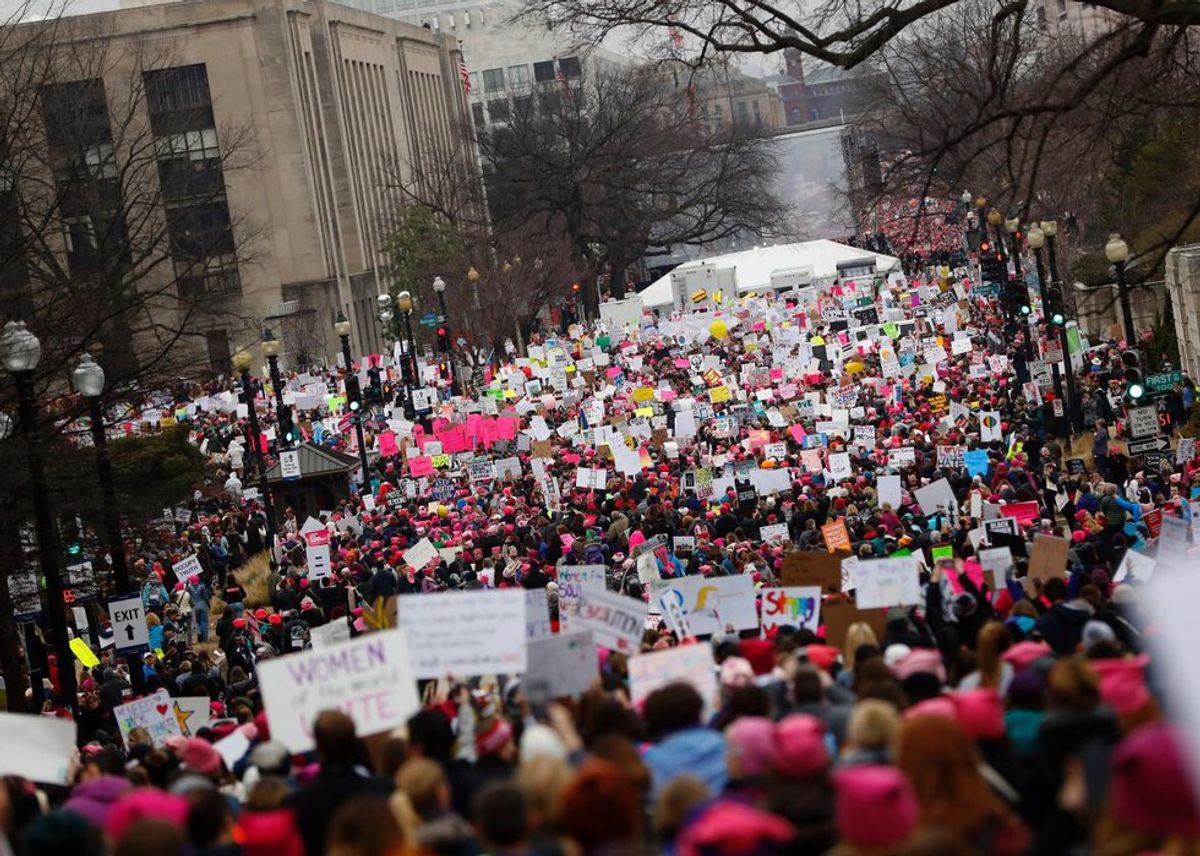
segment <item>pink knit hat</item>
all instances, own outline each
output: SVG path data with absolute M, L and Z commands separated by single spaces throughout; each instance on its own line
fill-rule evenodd
M 199 737 L 192 737 L 186 742 L 179 754 L 181 763 L 187 769 L 205 775 L 214 775 L 220 771 L 222 760 L 220 755 L 209 741 Z
M 1137 729 L 1120 743 L 1112 755 L 1111 807 L 1116 820 L 1138 830 L 1159 836 L 1200 836 L 1200 815 L 1197 811 L 1197 801 L 1189 773 L 1186 769 L 1180 740 L 1171 726 L 1156 724 Z
M 1150 659 L 1146 654 L 1134 658 L 1124 659 L 1101 659 L 1091 661 L 1091 666 L 1099 677 L 1101 698 L 1120 715 L 1128 715 L 1144 707 L 1151 699 L 1144 680 L 1144 669 Z
M 1027 670 L 1036 661 L 1044 657 L 1053 656 L 1053 651 L 1049 645 L 1043 642 L 1023 641 L 1012 646 L 1000 656 L 1002 660 L 1011 664 L 1016 672 Z
M 744 716 L 737 719 L 726 732 L 726 737 L 730 750 L 739 759 L 742 771 L 746 777 L 762 776 L 770 771 L 776 757 L 775 736 L 775 724 L 767 717 Z
M 881 765 L 862 765 L 843 768 L 834 775 L 837 788 L 836 817 L 839 834 L 844 842 L 863 848 L 883 848 L 899 845 L 912 835 L 917 826 L 919 811 L 912 788 L 902 772 L 893 767 Z
M 1005 736 L 1004 707 L 996 690 L 985 688 L 973 690 L 949 694 L 948 697 L 954 705 L 959 723 L 973 740 L 996 740 Z
M 105 834 L 112 839 L 118 839 L 130 825 L 139 821 L 152 818 L 166 821 L 181 828 L 187 820 L 188 804 L 184 798 L 166 793 L 154 788 L 146 787 L 130 791 L 119 799 L 108 812 L 105 822 Z
M 912 675 L 922 673 L 928 673 L 936 675 L 940 683 L 945 683 L 945 671 L 940 652 L 935 649 L 919 648 L 913 650 L 897 662 L 891 670 L 897 681 L 903 681 Z
M 796 778 L 804 778 L 825 770 L 829 764 L 829 755 L 824 738 L 825 726 L 818 718 L 805 714 L 792 714 L 780 720 L 775 730 L 775 747 L 777 755 L 777 769 L 781 774 Z

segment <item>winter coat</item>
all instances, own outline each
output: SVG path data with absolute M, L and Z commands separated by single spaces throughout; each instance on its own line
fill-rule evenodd
M 698 777 L 708 786 L 710 793 L 720 793 L 727 783 L 726 743 L 722 734 L 712 729 L 696 727 L 675 732 L 647 750 L 642 758 L 652 773 L 652 796 L 656 797 L 661 789 L 678 774 L 687 773 Z

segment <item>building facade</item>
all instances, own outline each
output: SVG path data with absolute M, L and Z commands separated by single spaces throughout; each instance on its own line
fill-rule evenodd
M 869 89 L 884 79 L 884 75 L 868 67 L 847 70 L 809 60 L 807 69 L 801 53 L 789 49 L 784 52 L 785 71 L 766 78 L 768 85 L 780 96 L 788 126 L 796 126 L 814 122 L 836 121 L 841 122 L 860 113 L 867 107 Z
M 94 80 L 60 80 L 41 97 L 46 104 L 65 103 L 64 114 L 95 116 L 84 160 L 107 164 L 122 123 L 145 123 L 157 163 L 156 215 L 164 218 L 175 289 L 190 313 L 189 339 L 213 368 L 227 368 L 231 353 L 259 342 L 265 324 L 282 339 L 285 360 L 332 360 L 340 347 L 331 327 L 339 309 L 352 321 L 355 353 L 376 353 L 385 349 L 375 296 L 386 289 L 383 244 L 405 198 L 395 188 L 419 189 L 427 163 L 459 157 L 475 163 L 457 41 L 424 28 L 317 0 L 207 0 L 139 6 L 70 19 L 72 39 L 104 43 L 107 58 Z M 64 236 L 68 257 L 84 256 L 96 241 L 83 222 Z M 49 144 L 78 147 L 77 134 L 54 129 L 54 110 L 44 107 Z M 119 139 L 114 163 L 125 164 Z M 134 89 L 142 98 L 130 108 Z
M 1172 305 L 1181 364 L 1179 368 L 1187 372 L 1193 380 L 1200 378 L 1200 243 L 1187 246 L 1172 248 L 1166 258 L 1166 286 Z

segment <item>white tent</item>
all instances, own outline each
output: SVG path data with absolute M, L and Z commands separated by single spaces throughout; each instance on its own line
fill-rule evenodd
M 673 273 L 703 266 L 735 269 L 738 293 L 765 290 L 771 287 L 772 274 L 803 268 L 811 270 L 813 283 L 818 285 L 830 283 L 838 274 L 838 264 L 869 258 L 874 259 L 877 272 L 883 274 L 899 269 L 899 262 L 897 258 L 823 239 L 790 244 L 761 247 L 694 260 L 680 265 Z M 670 272 L 651 284 L 640 295 L 646 308 L 655 309 L 669 305 L 674 301 Z

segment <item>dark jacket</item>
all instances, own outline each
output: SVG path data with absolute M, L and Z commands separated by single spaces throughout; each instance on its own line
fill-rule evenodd
M 285 798 L 284 805 L 295 813 L 297 826 L 304 843 L 307 856 L 322 856 L 325 852 L 325 838 L 334 814 L 344 803 L 361 796 L 375 795 L 385 797 L 393 790 L 391 784 L 383 779 L 361 775 L 349 769 L 336 767 L 322 769 L 311 782 Z
M 1038 619 L 1036 627 L 1057 656 L 1069 655 L 1075 652 L 1080 641 L 1084 625 L 1092 616 L 1088 610 L 1074 608 L 1062 602 L 1056 604 Z

